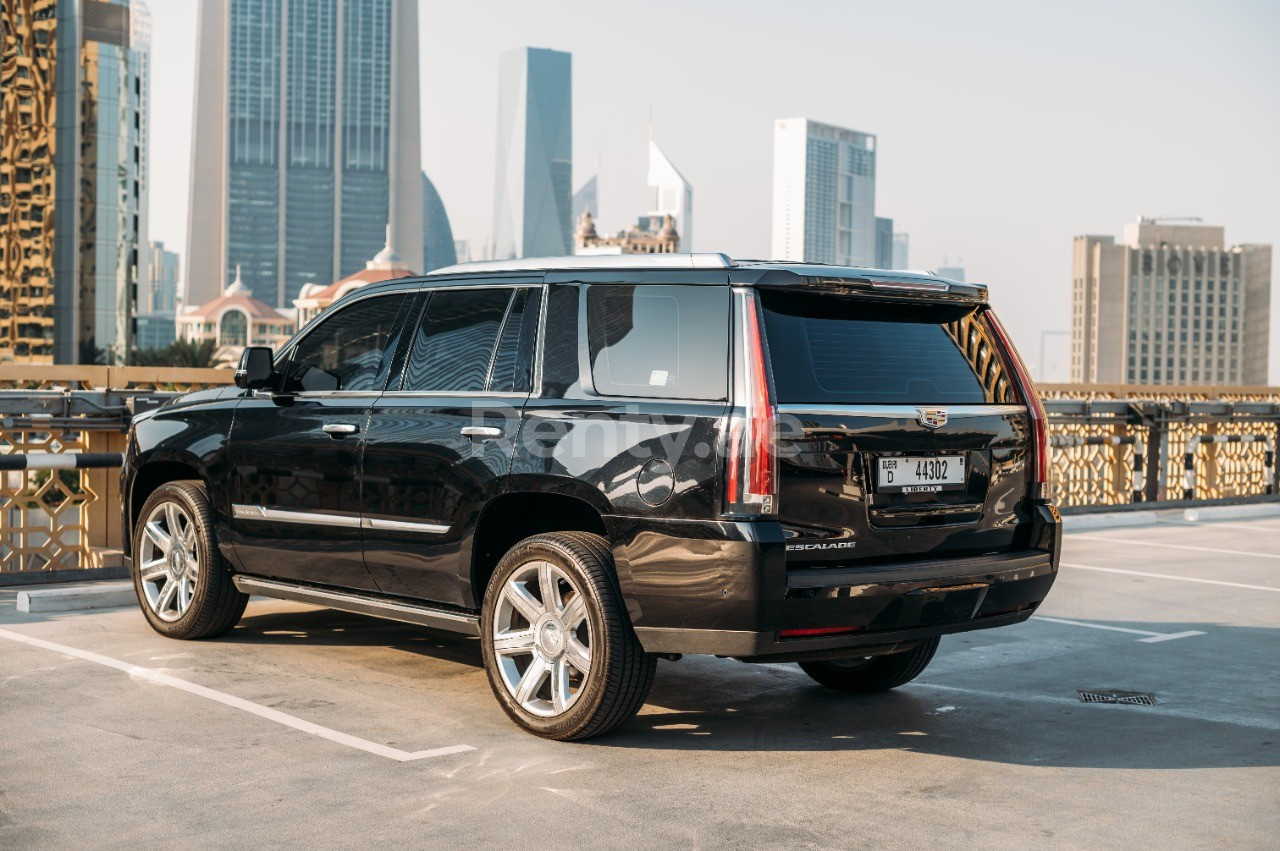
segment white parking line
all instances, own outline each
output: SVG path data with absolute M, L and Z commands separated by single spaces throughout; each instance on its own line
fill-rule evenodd
M 1145 577 L 1215 585 L 1261 591 L 1280 592 L 1280 587 L 1256 585 L 1226 581 L 1129 570 L 1086 565 L 1076 563 L 1062 562 L 1060 566 L 1075 569 L 1088 570 Z
M 1204 636 L 1205 632 L 1193 630 L 1170 634 L 1098 624 L 1037 615 L 1031 619 L 1088 628 L 1148 636 L 1137 641 L 1144 643 L 1155 643 L 1200 635 Z
M 1074 539 L 1083 539 L 1104 542 L 1121 543 L 1133 545 L 1169 548 L 1213 553 L 1221 555 L 1237 555 L 1280 560 L 1280 554 L 1274 552 L 1264 553 L 1232 550 L 1210 547 L 1204 547 L 1176 544 L 1161 543 L 1131 539 L 1110 537 L 1090 534 L 1075 533 L 1070 536 Z
M 427 750 L 409 752 L 373 742 L 300 719 L 271 708 L 150 669 L 138 666 L 88 651 L 43 640 L 0 628 L 0 637 L 112 668 L 152 683 L 171 687 L 239 709 L 285 726 L 372 754 L 402 762 L 476 750 L 471 746 L 463 744 Z

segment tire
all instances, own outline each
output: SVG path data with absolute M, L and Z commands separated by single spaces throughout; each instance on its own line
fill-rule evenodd
M 880 656 L 799 663 L 801 668 L 816 682 L 831 689 L 852 693 L 873 693 L 886 691 L 905 684 L 918 676 L 927 666 L 933 657 L 940 643 L 940 638 L 935 636 L 906 651 Z
M 221 556 L 214 536 L 212 512 L 204 483 L 184 480 L 162 484 L 144 504 L 134 531 L 132 577 L 139 604 L 148 622 L 156 632 L 171 638 L 198 639 L 221 635 L 235 626 L 244 611 L 249 597 L 235 587 L 229 567 Z M 175 524 L 179 531 L 179 555 L 173 555 L 171 530 Z
M 563 741 L 580 740 L 610 732 L 633 717 L 641 709 L 653 682 L 658 657 L 645 653 L 634 633 L 615 579 L 610 548 L 601 536 L 580 532 L 561 532 L 536 535 L 519 542 L 500 561 L 486 589 L 481 618 L 481 643 L 485 667 L 493 693 L 508 716 L 523 729 L 540 737 Z M 544 605 L 550 587 L 553 605 Z

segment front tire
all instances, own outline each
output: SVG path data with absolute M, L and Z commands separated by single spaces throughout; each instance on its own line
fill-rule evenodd
M 632 718 L 641 708 L 653 683 L 657 657 L 645 653 L 634 633 L 614 577 L 611 550 L 601 536 L 580 532 L 560 532 L 532 536 L 513 547 L 499 563 L 486 589 L 481 622 L 482 653 L 491 688 L 507 715 L 524 730 L 544 738 L 564 741 L 584 739 L 609 732 Z
M 213 516 L 204 484 L 196 481 L 173 481 L 160 486 L 144 504 L 134 531 L 132 577 L 139 603 L 149 624 L 160 634 L 176 639 L 199 639 L 220 635 L 233 628 L 243 613 L 249 597 L 232 583 L 231 572 L 219 552 L 213 530 Z
M 922 642 L 912 649 L 890 655 L 799 663 L 801 668 L 818 683 L 829 688 L 850 693 L 875 693 L 890 690 L 911 681 L 925 669 L 935 654 L 941 639 L 935 636 Z

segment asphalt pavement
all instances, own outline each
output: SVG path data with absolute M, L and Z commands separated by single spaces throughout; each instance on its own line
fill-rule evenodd
M 823 690 L 793 665 L 755 665 L 704 657 L 660 662 L 656 684 L 643 713 L 616 734 L 576 745 L 538 740 L 509 724 L 490 693 L 476 640 L 296 604 L 254 599 L 240 625 L 224 639 L 185 643 L 161 638 L 132 607 L 61 614 L 19 613 L 13 588 L 0 593 L 0 837 L 2 848 L 257 847 L 339 848 L 383 844 L 459 848 L 991 847 L 1035 843 L 1059 847 L 1276 847 L 1280 834 L 1280 518 L 1098 530 L 1068 534 L 1061 577 L 1037 616 L 1021 626 L 944 637 L 939 655 L 917 681 L 890 694 L 858 698 Z M 1151 693 L 1155 705 L 1081 703 L 1079 690 Z

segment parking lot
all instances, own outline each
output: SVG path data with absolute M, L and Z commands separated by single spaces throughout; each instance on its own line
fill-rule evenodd
M 950 636 L 921 679 L 891 694 L 860 698 L 825 691 L 793 665 L 754 666 L 701 656 L 660 663 L 656 684 L 643 714 L 615 735 L 575 745 L 541 741 L 515 729 L 491 697 L 475 640 L 295 604 L 255 599 L 231 636 L 201 643 L 159 638 L 133 608 L 46 616 L 17 613 L 12 589 L 0 597 L 0 847 L 361 845 L 557 847 L 946 847 L 1038 842 L 1064 846 L 1275 847 L 1280 818 L 1280 518 L 1188 523 L 1178 516 L 1158 525 L 1069 534 L 1060 580 L 1037 617 L 1017 627 Z M 1118 689 L 1154 693 L 1156 706 L 1081 704 L 1077 689 Z

